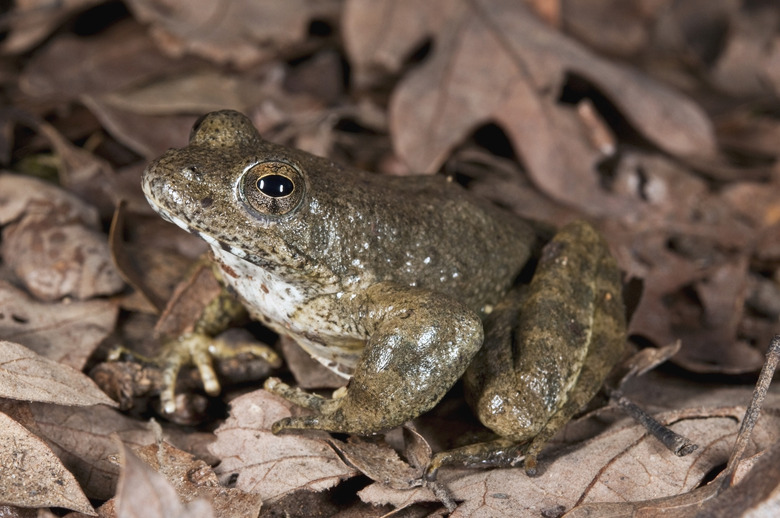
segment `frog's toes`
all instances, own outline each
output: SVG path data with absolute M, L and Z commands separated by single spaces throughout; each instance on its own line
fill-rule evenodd
M 208 351 L 213 358 L 222 359 L 226 359 L 235 358 L 244 355 L 248 355 L 262 360 L 274 368 L 279 368 L 282 364 L 282 359 L 271 347 L 261 344 L 246 341 L 242 341 L 235 343 L 217 338 L 210 340 Z
M 289 417 L 283 418 L 273 423 L 271 430 L 273 434 L 278 434 L 283 431 L 289 429 L 322 429 L 322 424 L 319 416 L 304 416 L 302 417 Z
M 490 441 L 475 443 L 458 448 L 437 453 L 433 457 L 425 473 L 425 478 L 430 481 L 435 480 L 439 470 L 444 466 L 455 465 L 476 468 L 499 467 L 513 467 L 521 463 L 526 448 L 526 444 L 510 439 L 500 437 Z
M 523 462 L 523 466 L 525 470 L 527 476 L 531 477 L 535 477 L 539 474 L 538 469 L 537 459 L 535 455 L 527 455 Z
M 286 418 L 283 418 L 273 423 L 271 427 L 271 430 L 274 435 L 277 435 L 285 429 L 290 427 L 290 424 L 292 420 L 291 416 Z
M 316 412 L 325 413 L 329 411 L 328 404 L 332 405 L 334 400 L 330 400 L 318 395 L 307 392 L 296 387 L 292 387 L 275 377 L 269 377 L 264 384 L 264 389 L 283 398 L 297 406 L 316 411 Z
M 215 396 L 219 394 L 221 389 L 218 379 L 213 367 L 211 350 L 199 348 L 191 352 L 192 357 L 191 361 L 194 366 L 198 369 L 205 392 L 211 396 Z
M 197 333 L 183 335 L 176 339 L 166 342 L 157 358 L 157 362 L 162 371 L 162 378 L 160 396 L 160 402 L 164 413 L 171 414 L 176 411 L 175 389 L 178 376 L 183 365 L 192 364 L 198 369 L 204 389 L 208 394 L 213 395 L 219 394 L 221 388 L 212 364 L 209 348 L 211 338 L 205 335 Z

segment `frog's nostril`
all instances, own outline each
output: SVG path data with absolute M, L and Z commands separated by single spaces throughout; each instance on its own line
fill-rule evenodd
M 202 209 L 207 209 L 214 203 L 214 199 L 210 196 L 208 196 L 200 200 L 200 204 Z
M 184 178 L 189 181 L 196 181 L 202 179 L 202 174 L 196 166 L 189 166 L 182 168 L 181 173 Z

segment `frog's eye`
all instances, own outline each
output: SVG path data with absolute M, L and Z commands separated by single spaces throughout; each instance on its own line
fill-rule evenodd
M 288 177 L 276 174 L 271 174 L 261 177 L 257 181 L 257 188 L 266 195 L 277 198 L 291 195 L 294 190 L 294 184 Z
M 256 164 L 249 168 L 244 174 L 239 183 L 239 195 L 251 208 L 263 215 L 283 215 L 289 213 L 299 206 L 303 198 L 304 186 L 303 176 L 299 170 L 286 162 L 270 161 Z

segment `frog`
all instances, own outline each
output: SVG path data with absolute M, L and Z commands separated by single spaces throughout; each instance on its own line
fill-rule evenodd
M 368 172 L 263 139 L 248 117 L 237 111 L 223 110 L 205 114 L 194 124 L 186 147 L 169 150 L 146 167 L 141 184 L 149 204 L 165 219 L 202 238 L 210 247 L 212 260 L 228 290 L 236 294 L 253 319 L 293 339 L 317 361 L 349 380 L 345 389 L 331 398 L 307 392 L 270 377 L 263 387 L 309 410 L 303 415 L 283 418 L 272 425 L 272 432 L 313 429 L 368 436 L 398 427 L 432 409 L 462 377 L 469 403 L 482 423 L 495 433 L 494 439 L 435 454 L 427 471 L 432 479 L 443 465 L 455 463 L 471 466 L 523 466 L 530 475 L 537 473 L 537 457 L 548 440 L 594 397 L 624 349 L 626 330 L 619 268 L 603 237 L 588 222 L 574 221 L 544 240 L 537 225 L 479 197 L 445 175 L 390 176 Z

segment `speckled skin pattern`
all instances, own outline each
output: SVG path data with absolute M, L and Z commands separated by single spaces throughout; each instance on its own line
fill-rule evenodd
M 289 396 L 317 411 L 311 416 L 285 420 L 274 428 L 297 427 L 366 434 L 396 426 L 431 408 L 460 377 L 485 342 L 491 349 L 478 354 L 479 370 L 469 376 L 472 389 L 492 396 L 471 398 L 485 424 L 514 442 L 532 439 L 571 400 L 590 400 L 612 364 L 624 332 L 618 271 L 601 238 L 586 223 L 573 224 L 541 254 L 540 271 L 552 270 L 522 295 L 514 288 L 518 275 L 540 243 L 528 223 L 481 200 L 442 176 L 389 177 L 340 166 L 326 159 L 264 141 L 246 117 L 234 110 L 210 113 L 195 124 L 188 147 L 169 151 L 146 168 L 142 187 L 152 206 L 165 218 L 208 241 L 226 282 L 234 289 L 253 317 L 279 332 L 291 335 L 313 356 L 330 367 L 352 377 L 344 398 L 323 401 L 312 396 Z M 528 407 L 522 420 L 511 415 L 495 389 Z M 592 340 L 602 328 L 609 329 L 605 354 L 593 354 Z M 579 396 L 578 380 L 584 369 L 596 380 Z M 557 318 L 562 323 L 551 330 L 548 324 Z

